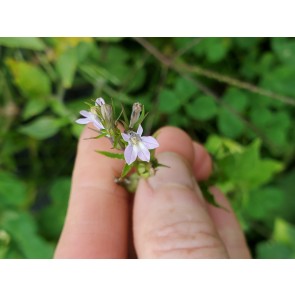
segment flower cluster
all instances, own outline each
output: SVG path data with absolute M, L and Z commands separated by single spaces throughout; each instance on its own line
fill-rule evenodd
M 116 179 L 117 182 L 123 184 L 130 184 L 131 179 L 137 179 L 140 177 L 147 177 L 153 175 L 155 172 L 157 167 L 161 166 L 156 159 L 154 155 L 154 151 L 159 145 L 158 141 L 153 136 L 143 136 L 143 132 L 142 123 L 146 116 L 143 105 L 137 102 L 133 104 L 130 119 L 129 121 L 123 106 L 120 116 L 115 120 L 115 114 L 113 106 L 109 104 L 107 104 L 103 98 L 97 98 L 94 102 L 94 104 L 89 104 L 90 109 L 89 111 L 83 110 L 79 113 L 84 117 L 75 121 L 79 124 L 85 124 L 92 123 L 99 134 L 96 138 L 107 137 L 114 148 L 125 152 L 123 153 L 113 153 L 102 151 L 96 151 L 98 152 L 112 158 L 124 159 L 126 163 L 120 177 Z M 123 133 L 119 128 L 119 122 L 125 128 Z M 132 170 L 135 170 L 135 175 L 128 176 Z M 124 118 L 125 119 L 120 120 L 122 113 Z

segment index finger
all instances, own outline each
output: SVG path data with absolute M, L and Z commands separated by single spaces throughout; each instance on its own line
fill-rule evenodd
M 69 205 L 65 223 L 55 254 L 55 258 L 123 258 L 127 257 L 128 217 L 128 194 L 125 189 L 114 182 L 114 178 L 120 174 L 124 164 L 124 160 L 112 159 L 94 152 L 96 150 L 107 151 L 111 151 L 111 144 L 107 138 L 84 140 L 87 138 L 96 136 L 95 132 L 88 128 L 93 126 L 88 124 L 85 128 L 80 138 L 73 174 L 71 191 Z

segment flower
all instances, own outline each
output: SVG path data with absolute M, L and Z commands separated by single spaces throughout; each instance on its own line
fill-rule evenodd
M 128 146 L 126 148 L 124 152 L 124 156 L 127 164 L 129 165 L 135 161 L 137 157 L 137 156 L 143 161 L 149 162 L 150 160 L 150 154 L 149 149 L 154 149 L 160 146 L 158 142 L 154 137 L 150 136 L 141 136 L 143 132 L 143 129 L 140 124 L 137 131 L 138 132 L 130 131 L 126 134 L 127 133 L 121 133 L 122 136 L 125 141 L 128 142 Z
M 86 118 L 81 118 L 77 120 L 76 119 L 76 123 L 80 124 L 84 124 L 93 123 L 96 128 L 101 129 L 105 129 L 101 122 L 100 121 L 97 115 L 91 112 L 90 112 L 83 110 L 79 112 L 81 113 L 80 114 Z
M 105 104 L 105 102 L 103 98 L 101 97 L 99 98 L 97 98 L 95 102 L 95 106 L 100 106 L 100 107 Z
M 129 127 L 132 128 L 133 128 L 136 123 L 138 120 L 140 116 L 140 114 L 142 110 L 142 105 L 139 103 L 137 102 L 133 104 L 131 116 L 130 123 Z

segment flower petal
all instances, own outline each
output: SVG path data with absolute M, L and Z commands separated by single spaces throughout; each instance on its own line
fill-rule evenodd
M 126 148 L 124 152 L 124 156 L 127 164 L 129 165 L 135 161 L 137 157 L 138 152 L 138 148 L 137 147 L 132 145 L 133 144 L 129 144 Z
M 137 130 L 137 134 L 141 136 L 143 132 L 143 129 L 141 125 L 139 125 Z
M 88 117 L 92 114 L 91 113 L 87 111 L 83 110 L 79 112 L 81 113 L 80 114 L 85 117 L 87 118 Z
M 159 143 L 158 142 L 154 137 L 150 136 L 145 136 L 141 137 L 141 139 L 145 146 L 149 149 L 154 149 L 158 147 L 159 147 Z
M 92 121 L 88 118 L 82 118 L 75 121 L 75 122 L 79 124 L 87 124 Z
M 150 153 L 149 151 L 143 143 L 142 142 L 138 144 L 139 149 L 138 150 L 138 157 L 143 161 L 149 162 L 150 160 Z
M 105 102 L 103 98 L 101 97 L 99 98 L 97 98 L 95 102 L 95 105 L 98 106 L 103 106 L 101 105 L 105 104 Z
M 123 138 L 126 142 L 129 142 L 130 138 L 130 135 L 123 133 L 121 133 L 121 134 Z
M 92 121 L 94 125 L 94 126 L 100 130 L 101 129 L 105 129 L 101 122 L 97 119 L 98 120 L 94 120 Z

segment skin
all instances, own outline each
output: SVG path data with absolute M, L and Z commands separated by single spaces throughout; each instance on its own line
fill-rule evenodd
M 251 258 L 243 234 L 228 201 L 217 188 L 212 188 L 212 192 L 219 203 L 228 209 L 228 211 L 216 208 L 206 203 L 198 186 L 197 182 L 206 179 L 210 176 L 212 164 L 210 157 L 202 145 L 195 142 L 183 131 L 174 127 L 165 127 L 160 129 L 158 139 L 160 146 L 155 152 L 160 162 L 171 168 L 160 167 L 155 176 L 145 180 L 141 180 L 133 199 L 123 188 L 114 183 L 114 176 L 119 175 L 125 162 L 108 158 L 93 151 L 98 150 L 111 151 L 108 139 L 92 140 L 83 140 L 93 136 L 93 131 L 86 127 L 80 138 L 74 170 L 70 199 L 65 224 L 55 254 L 55 258 L 207 258 Z

